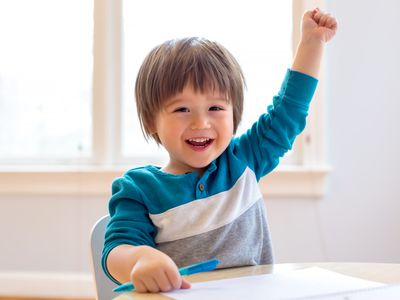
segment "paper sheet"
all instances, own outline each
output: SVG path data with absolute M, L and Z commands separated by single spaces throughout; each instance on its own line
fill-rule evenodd
M 343 275 L 338 273 L 317 267 L 314 267 L 305 269 L 279 273 L 243 277 L 239 278 L 218 280 L 198 283 L 193 283 L 191 289 L 183 290 L 176 290 L 163 294 L 174 299 L 181 300 L 202 300 L 207 299 L 228 300 L 259 299 L 278 300 L 295 298 L 334 293 L 351 290 L 383 286 L 384 284 Z
M 338 293 L 315 297 L 309 297 L 297 299 L 300 300 L 359 300 L 400 300 L 400 285 L 386 285 L 381 287 L 369 288 L 360 290 L 345 292 Z

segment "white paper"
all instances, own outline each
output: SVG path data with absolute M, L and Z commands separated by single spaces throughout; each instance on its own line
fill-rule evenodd
M 317 267 L 314 267 L 305 269 L 279 273 L 240 277 L 240 278 L 227 279 L 196 283 L 193 283 L 191 289 L 185 289 L 176 290 L 162 294 L 177 300 L 202 300 L 207 299 L 228 300 L 259 299 L 278 300 L 312 296 L 373 287 L 383 286 L 384 284 L 376 282 L 355 278 Z
M 400 285 L 386 285 L 384 286 L 364 289 L 355 291 L 338 293 L 318 297 L 317 299 L 324 300 L 384 300 L 400 300 Z M 316 300 L 316 297 L 305 297 L 298 300 Z

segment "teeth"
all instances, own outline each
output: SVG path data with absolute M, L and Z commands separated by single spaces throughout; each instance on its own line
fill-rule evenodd
M 196 142 L 200 143 L 209 141 L 211 139 L 207 138 L 191 138 L 187 140 L 191 142 Z

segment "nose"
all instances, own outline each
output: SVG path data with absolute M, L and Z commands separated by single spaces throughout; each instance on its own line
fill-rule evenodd
M 194 130 L 208 129 L 212 127 L 211 126 L 209 119 L 205 115 L 201 114 L 196 114 L 194 115 L 193 115 L 190 126 L 191 129 Z

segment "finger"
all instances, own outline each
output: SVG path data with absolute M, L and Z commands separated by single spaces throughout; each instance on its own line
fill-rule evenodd
M 315 19 L 316 23 L 320 26 L 324 26 L 323 25 L 325 21 L 324 21 L 326 17 L 326 15 L 324 13 L 320 12 L 319 12 L 315 15 Z
M 187 279 L 183 278 L 182 279 L 182 283 L 180 288 L 183 289 L 187 289 L 191 288 L 191 284 Z
M 317 10 L 313 16 L 313 19 L 318 25 L 323 14 L 322 13 L 319 9 L 318 12 Z
M 137 279 L 138 280 L 134 280 L 133 285 L 134 283 L 135 291 L 136 291 L 140 293 L 146 293 L 148 291 L 146 286 L 145 285 L 141 280 Z
M 320 12 L 320 9 L 318 8 L 316 8 L 312 10 L 311 13 L 312 18 L 314 18 L 315 15 L 319 12 Z
M 313 18 L 313 17 L 316 12 L 315 10 L 309 10 L 311 11 L 306 11 L 303 16 L 303 19 L 309 18 Z
M 167 272 L 163 272 L 157 276 L 157 282 L 158 286 L 162 292 L 167 292 L 171 290 L 172 288 L 172 286 L 166 273 Z
M 152 277 L 147 277 L 143 282 L 146 287 L 147 291 L 151 292 L 152 293 L 156 293 L 160 291 L 160 290 L 156 282 Z
M 336 30 L 337 26 L 337 20 L 333 17 L 331 17 L 327 22 L 326 27 L 327 27 L 333 30 Z
M 320 26 L 326 27 L 327 25 L 328 20 L 332 17 L 331 16 L 330 14 L 324 14 L 321 18 L 321 22 Z
M 182 283 L 182 278 L 180 274 L 175 270 L 167 269 L 166 272 L 166 274 L 173 289 L 178 289 L 181 287 Z

